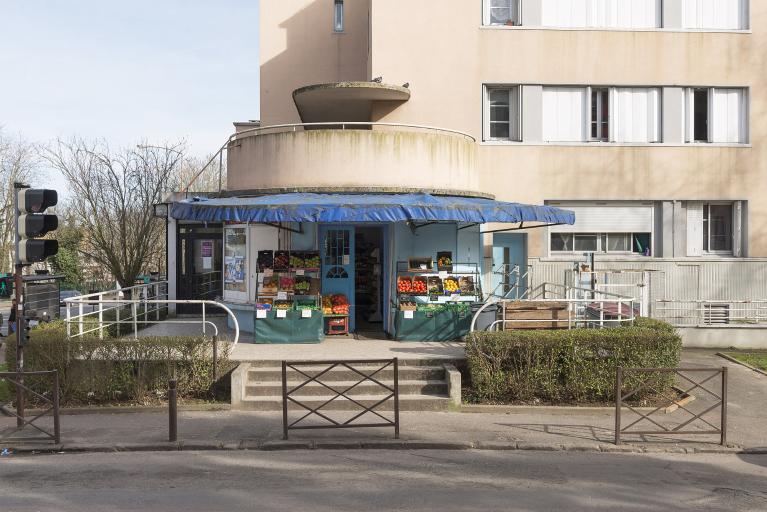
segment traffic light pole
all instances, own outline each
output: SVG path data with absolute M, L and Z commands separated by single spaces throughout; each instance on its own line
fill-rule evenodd
M 14 221 L 15 243 L 15 282 L 16 314 L 16 367 L 18 384 L 16 388 L 17 416 L 17 426 L 20 428 L 24 426 L 25 406 L 24 400 L 23 379 L 22 373 L 24 368 L 24 358 L 23 354 L 24 346 L 24 338 L 26 335 L 26 323 L 24 307 L 23 282 L 22 274 L 23 270 L 23 265 L 20 258 L 19 248 L 20 238 L 18 225 L 19 215 L 18 195 L 20 190 L 28 187 L 20 183 L 14 183 Z

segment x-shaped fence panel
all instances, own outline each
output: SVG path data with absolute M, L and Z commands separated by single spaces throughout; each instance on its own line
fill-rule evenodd
M 615 445 L 621 444 L 621 435 L 719 435 L 721 445 L 726 445 L 727 416 L 727 368 L 624 368 L 618 367 L 615 384 Z M 636 404 L 632 405 L 630 400 L 638 398 L 643 392 L 647 392 L 655 399 L 661 404 L 643 411 Z M 673 425 L 661 421 L 657 415 L 662 412 L 667 412 L 672 409 L 686 413 L 684 420 Z M 687 400 L 693 399 L 696 391 L 713 403 L 705 403 L 703 411 L 692 411 Z M 622 423 L 622 412 L 624 407 L 639 417 L 624 427 Z M 720 409 L 719 425 L 714 424 L 703 416 Z M 678 379 L 681 387 L 691 386 L 687 389 L 669 387 L 669 382 L 673 379 Z M 705 385 L 713 381 L 718 389 L 714 392 Z M 633 380 L 627 393 L 624 389 L 629 379 Z M 664 375 L 671 378 L 658 379 Z
M 0 372 L 0 381 L 5 381 L 22 390 L 24 395 L 35 398 L 42 406 L 39 412 L 30 417 L 25 415 L 22 408 L 18 408 L 16 412 L 6 409 L 9 414 L 17 419 L 17 426 L 5 432 L 0 432 L 0 440 L 12 439 L 17 441 L 52 440 L 55 444 L 60 444 L 59 395 L 59 378 L 57 370 L 51 371 L 21 372 Z M 52 381 L 52 397 L 39 393 L 30 387 L 29 380 L 36 377 L 50 377 Z M 53 417 L 53 433 L 40 426 L 36 422 L 51 413 Z M 39 432 L 42 436 L 21 438 L 13 436 L 28 427 L 30 427 Z
M 286 440 L 290 430 L 383 427 L 393 427 L 395 431 L 395 438 L 399 439 L 399 384 L 398 375 L 399 369 L 398 358 L 381 360 L 359 360 L 282 362 L 283 433 Z M 353 413 L 349 419 L 341 420 L 333 418 L 328 407 L 339 399 L 343 399 L 352 404 Z M 300 393 L 313 383 L 318 385 L 327 393 L 322 396 L 320 405 L 304 403 L 300 397 Z M 350 394 L 362 384 L 373 385 L 374 391 L 382 392 L 369 405 Z M 356 379 L 341 386 L 331 380 L 323 379 L 336 369 L 349 371 Z M 288 419 L 289 404 L 296 404 L 302 411 L 302 416 L 292 422 Z M 289 389 L 288 382 L 288 370 L 296 372 L 302 380 Z M 389 401 L 393 402 L 393 419 L 381 414 L 381 407 Z M 389 385 L 380 376 L 387 368 L 393 371 L 393 384 Z M 311 419 L 321 419 L 321 424 L 306 424 Z M 356 422 L 367 415 L 373 415 L 375 419 Z

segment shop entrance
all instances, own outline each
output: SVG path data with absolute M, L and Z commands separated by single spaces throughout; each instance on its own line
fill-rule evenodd
M 213 300 L 222 294 L 222 281 L 221 277 L 222 259 L 222 238 L 223 234 L 222 225 L 181 225 L 178 229 L 176 264 L 178 289 L 177 298 L 181 300 Z M 198 314 L 202 311 L 200 305 L 180 304 L 177 311 L 182 314 Z
M 383 316 L 384 287 L 383 282 L 384 228 L 380 226 L 357 226 L 355 230 L 354 243 L 355 265 L 355 318 L 356 332 L 380 334 L 384 331 Z

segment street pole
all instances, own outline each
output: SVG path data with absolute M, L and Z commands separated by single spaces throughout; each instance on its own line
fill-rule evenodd
M 15 244 L 15 287 L 16 309 L 16 360 L 17 382 L 16 390 L 17 412 L 17 426 L 20 428 L 24 426 L 24 392 L 23 387 L 24 381 L 22 373 L 24 368 L 24 362 L 23 351 L 26 332 L 26 325 L 24 305 L 23 282 L 22 274 L 23 268 L 19 255 L 19 251 L 20 239 L 18 225 L 19 216 L 18 199 L 18 194 L 21 189 L 29 187 L 15 181 L 14 186 L 14 222 Z

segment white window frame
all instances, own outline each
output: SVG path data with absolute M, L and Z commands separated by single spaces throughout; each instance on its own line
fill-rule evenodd
M 735 254 L 735 243 L 736 229 L 734 216 L 737 210 L 734 203 L 729 201 L 706 201 L 702 203 L 702 208 L 704 213 L 703 222 L 707 227 L 707 232 L 703 233 L 707 239 L 708 250 L 702 248 L 702 255 L 725 255 L 730 256 Z M 711 250 L 711 206 L 729 206 L 731 210 L 730 220 L 731 224 L 730 230 L 731 232 L 731 239 L 730 241 L 731 249 L 727 250 Z M 708 219 L 705 218 L 706 207 L 708 207 Z M 702 226 L 701 227 L 701 231 L 703 231 Z
M 345 30 L 345 11 L 344 0 L 333 0 L 333 33 L 343 33 Z
M 491 20 L 492 19 L 491 12 L 494 9 L 506 9 L 506 7 L 492 7 L 491 5 L 493 0 L 483 0 L 483 26 L 521 26 L 521 0 L 505 0 L 508 4 L 508 8 L 510 11 L 510 17 L 511 25 L 508 23 L 504 24 L 492 23 Z
M 483 95 L 483 141 L 498 142 L 522 142 L 522 88 L 518 85 L 498 85 L 490 84 L 484 86 Z M 495 138 L 491 136 L 491 127 L 492 123 L 491 118 L 490 92 L 504 90 L 508 92 L 509 98 L 509 138 Z
M 589 140 L 595 142 L 607 142 L 612 141 L 613 111 L 612 101 L 614 88 L 602 86 L 589 86 L 587 90 L 588 102 L 588 130 Z M 604 107 L 603 95 L 600 93 L 597 105 L 597 116 L 596 120 L 597 126 L 597 133 L 596 137 L 592 136 L 592 125 L 595 121 L 592 116 L 593 111 L 594 91 L 607 92 L 607 109 L 608 107 L 607 133 L 603 133 L 603 128 L 601 120 Z

